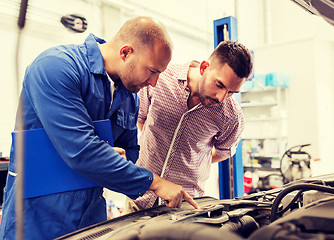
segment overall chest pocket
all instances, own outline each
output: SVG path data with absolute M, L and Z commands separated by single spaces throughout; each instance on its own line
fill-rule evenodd
M 118 111 L 117 109 L 116 123 L 121 127 L 125 129 L 131 130 L 135 130 L 137 127 L 136 125 L 137 119 L 135 114 L 128 113 L 121 109 L 119 109 Z

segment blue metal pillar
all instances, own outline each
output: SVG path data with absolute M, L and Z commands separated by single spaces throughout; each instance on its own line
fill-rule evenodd
M 218 163 L 219 173 L 219 195 L 220 199 L 226 199 L 243 196 L 244 194 L 244 185 L 243 176 L 244 168 L 243 170 L 242 151 L 242 140 L 240 140 L 239 144 L 236 150 L 236 154 L 231 158 L 227 160 Z M 220 19 L 214 21 L 214 48 L 222 41 L 227 40 L 236 41 L 238 40 L 237 25 L 237 19 L 231 16 Z M 235 95 L 240 104 L 240 93 Z

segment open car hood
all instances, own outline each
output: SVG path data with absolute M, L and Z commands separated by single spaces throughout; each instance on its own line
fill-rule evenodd
M 334 26 L 334 1 L 332 0 L 291 0 L 310 13 L 316 15 L 320 16 L 329 23 Z

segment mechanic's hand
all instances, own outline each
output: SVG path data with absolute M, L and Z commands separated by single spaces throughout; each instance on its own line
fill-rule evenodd
M 126 151 L 122 148 L 117 147 L 113 147 L 114 150 L 118 153 L 124 158 L 126 159 Z
M 183 188 L 182 186 L 175 184 L 169 181 L 158 176 L 157 174 L 153 173 L 153 177 L 154 177 L 153 181 L 149 189 L 150 190 L 154 191 L 155 194 L 166 201 L 166 206 L 173 208 L 180 208 L 183 200 L 185 200 L 195 208 L 198 209 L 199 207 L 198 205 L 189 195 Z

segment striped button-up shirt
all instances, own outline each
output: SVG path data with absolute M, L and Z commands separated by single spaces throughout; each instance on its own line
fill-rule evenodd
M 191 109 L 188 109 L 187 102 L 190 93 L 187 84 L 187 75 L 189 68 L 189 63 L 182 65 L 176 65 L 170 64 L 166 70 L 160 74 L 156 87 L 149 86 L 144 88 L 138 93 L 140 98 L 140 107 L 138 121 L 144 123 L 143 129 L 139 140 L 140 146 L 139 158 L 136 164 L 146 168 L 166 179 L 177 184 L 182 185 L 187 192 L 193 197 L 198 197 L 204 194 L 205 181 L 208 180 L 212 158 L 212 148 L 215 147 L 217 155 L 225 159 L 234 154 L 233 149 L 235 149 L 240 139 L 244 126 L 244 119 L 242 111 L 237 101 L 233 96 L 229 98 L 222 103 L 208 107 L 203 106 L 201 103 Z M 147 191 L 143 196 L 135 200 L 135 203 L 144 208 L 148 208 L 152 206 L 156 200 L 157 196 L 151 191 Z

